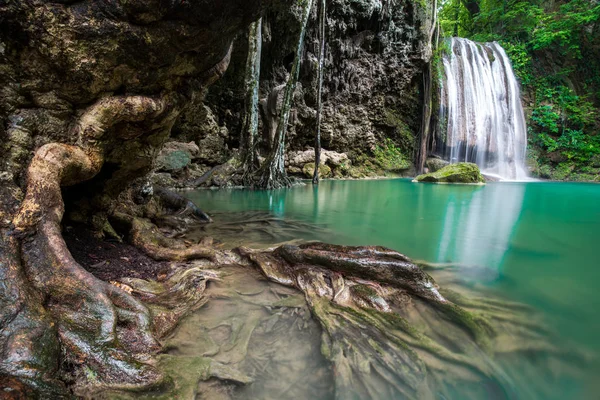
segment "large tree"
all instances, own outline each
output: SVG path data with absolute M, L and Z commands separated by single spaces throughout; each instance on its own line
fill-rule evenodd
M 47 398 L 58 398 L 67 394 L 59 375 L 67 370 L 88 376 L 97 383 L 139 385 L 155 382 L 159 373 L 143 362 L 157 347 L 146 307 L 120 288 L 100 280 L 82 268 L 71 256 L 61 235 L 61 222 L 65 213 L 76 214 L 100 235 L 120 228 L 129 232 L 131 240 L 156 259 L 210 257 L 212 252 L 200 246 L 171 246 L 167 239 L 158 237 L 146 221 L 137 218 L 132 183 L 143 187 L 143 177 L 148 173 L 177 116 L 200 88 L 213 82 L 226 70 L 234 36 L 258 17 L 265 0 L 186 1 L 148 0 L 74 1 L 22 0 L 0 2 L 0 199 L 0 386 Z M 70 201 L 62 200 L 65 187 L 72 187 Z

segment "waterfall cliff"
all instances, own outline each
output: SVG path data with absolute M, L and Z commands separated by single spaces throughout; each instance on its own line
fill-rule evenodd
M 439 126 L 437 132 L 437 153 L 450 162 L 473 162 L 479 165 L 484 173 L 509 180 L 526 179 L 525 160 L 527 140 L 525 119 L 520 99 L 519 87 L 509 60 L 503 48 L 497 42 L 480 44 L 461 38 L 451 38 L 450 43 L 451 50 L 443 59 L 444 78 L 440 85 L 440 105 Z

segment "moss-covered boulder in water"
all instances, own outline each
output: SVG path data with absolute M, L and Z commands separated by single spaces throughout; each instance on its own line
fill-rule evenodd
M 486 183 L 477 165 L 473 163 L 458 163 L 456 164 L 451 164 L 435 172 L 420 175 L 413 181 L 418 182 L 450 183 Z

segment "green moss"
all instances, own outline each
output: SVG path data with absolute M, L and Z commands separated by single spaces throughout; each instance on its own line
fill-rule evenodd
M 322 178 L 327 178 L 331 176 L 332 175 L 332 171 L 330 167 L 324 164 L 320 164 L 322 165 L 319 165 L 319 177 Z M 305 177 L 309 179 L 312 179 L 314 172 L 314 163 L 308 163 L 304 165 L 303 170 L 302 170 Z
M 401 114 L 395 110 L 386 108 L 384 111 L 384 121 L 386 125 L 394 128 L 394 136 L 393 138 L 398 144 L 399 149 L 405 154 L 410 154 L 414 150 L 415 142 L 415 136 L 413 132 L 410 128 L 404 121 Z M 384 143 L 385 147 L 391 141 L 388 137 Z
M 538 170 L 538 176 L 545 179 L 549 179 L 551 178 L 553 173 L 552 169 L 549 165 L 545 164 L 543 165 L 541 165 Z
M 458 163 L 456 164 L 451 164 L 435 172 L 418 176 L 415 180 L 417 182 L 450 183 L 486 183 L 477 165 L 472 163 Z
M 568 178 L 571 173 L 575 168 L 575 164 L 568 162 L 563 162 L 558 165 L 555 169 L 552 175 L 552 179 L 557 180 L 564 180 Z
M 382 146 L 377 145 L 374 151 L 375 161 L 384 171 L 401 171 L 410 168 L 410 164 L 400 150 L 389 138 L 386 138 Z
M 351 287 L 351 289 L 352 293 L 361 296 L 365 298 L 369 298 L 376 297 L 378 296 L 377 292 L 374 289 L 367 285 L 356 285 Z

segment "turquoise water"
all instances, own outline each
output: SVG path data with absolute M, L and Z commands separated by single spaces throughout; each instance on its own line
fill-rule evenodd
M 296 238 L 352 245 L 383 245 L 400 251 L 415 259 L 431 262 L 460 264 L 460 279 L 467 283 L 477 284 L 503 296 L 535 306 L 546 318 L 547 323 L 556 330 L 564 344 L 580 346 L 591 358 L 600 353 L 600 231 L 600 185 L 561 183 L 490 183 L 484 186 L 416 184 L 406 180 L 373 180 L 369 181 L 324 181 L 319 187 L 305 186 L 271 192 L 238 190 L 199 191 L 186 194 L 206 211 L 213 214 L 217 224 L 235 212 L 261 211 L 273 217 L 302 223 L 302 229 L 265 238 L 265 242 L 275 243 Z M 556 382 L 541 382 L 546 385 L 560 385 L 559 398 L 600 398 L 599 385 L 589 380 L 600 373 L 595 362 L 580 381 Z

